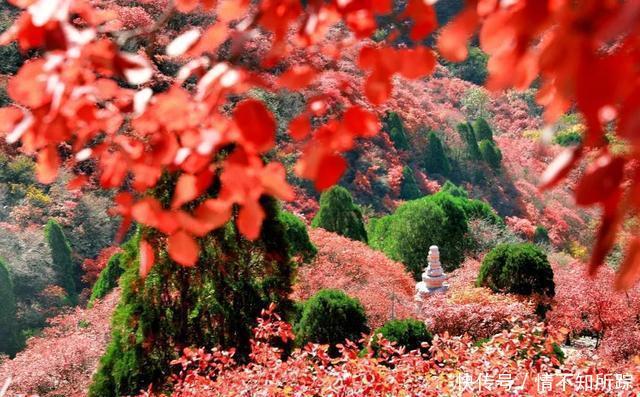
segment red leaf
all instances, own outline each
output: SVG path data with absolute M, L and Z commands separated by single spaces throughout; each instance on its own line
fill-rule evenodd
M 366 110 L 359 106 L 352 106 L 344 113 L 343 120 L 345 128 L 352 134 L 355 136 L 368 137 L 374 137 L 380 130 L 381 126 L 378 117 L 374 114 Z
M 186 267 L 195 266 L 199 256 L 200 248 L 197 242 L 189 235 L 183 231 L 179 231 L 168 238 L 168 250 L 170 258 L 179 264 Z
M 410 0 L 405 11 L 405 15 L 413 19 L 414 23 L 410 35 L 411 40 L 419 41 L 425 38 L 434 31 L 437 25 L 437 20 L 435 11 L 431 5 L 430 6 L 426 0 Z
M 10 79 L 6 90 L 13 100 L 22 105 L 32 108 L 38 108 L 50 102 L 52 97 L 48 92 L 46 78 L 42 78 L 44 74 L 43 69 L 45 62 L 42 58 L 25 63 L 16 75 Z
M 289 201 L 293 200 L 295 195 L 291 186 L 286 182 L 286 172 L 284 167 L 281 163 L 271 162 L 264 168 L 260 177 L 263 186 L 267 194 L 278 198 L 282 200 Z
M 640 238 L 634 236 L 628 244 L 625 258 L 618 271 L 615 283 L 616 289 L 622 290 L 626 290 L 633 286 L 640 278 Z
M 47 184 L 54 182 L 57 176 L 60 164 L 60 160 L 55 146 L 50 145 L 39 151 L 36 168 L 37 179 L 40 183 Z
M 197 207 L 194 213 L 195 216 L 200 222 L 205 223 L 210 230 L 218 228 L 228 222 L 231 217 L 231 206 L 229 203 L 215 199 L 208 199 Z
M 239 103 L 234 110 L 233 115 L 235 121 L 245 141 L 259 153 L 265 152 L 271 149 L 275 143 L 276 122 L 272 114 L 268 111 L 263 103 L 257 100 L 249 99 Z
M 265 217 L 265 213 L 260 204 L 256 201 L 249 201 L 240 209 L 237 221 L 238 228 L 245 237 L 250 240 L 254 240 L 259 237 L 262 223 Z
M 173 198 L 172 204 L 172 208 L 177 208 L 190 201 L 196 198 L 199 194 L 197 186 L 197 178 L 195 175 L 187 174 L 182 174 L 179 178 L 175 188 L 175 192 Z
M 299 90 L 307 87 L 314 78 L 316 74 L 312 67 L 305 65 L 300 66 L 295 66 L 291 68 L 285 72 L 279 77 L 278 82 L 281 86 L 290 90 Z
M 176 9 L 180 12 L 184 13 L 188 13 L 192 11 L 198 6 L 199 0 L 176 0 Z
M 436 57 L 432 51 L 424 47 L 419 47 L 415 49 L 404 50 L 398 53 L 401 55 L 401 66 L 400 73 L 405 77 L 411 79 L 416 79 L 431 74 L 436 65 Z
M 155 253 L 151 245 L 145 240 L 141 240 L 139 247 L 140 252 L 139 263 L 139 272 L 141 278 L 145 279 L 155 262 Z
M 542 190 L 546 190 L 554 186 L 559 182 L 570 172 L 582 155 L 582 146 L 566 149 L 555 158 L 545 171 L 541 177 L 539 187 Z
M 375 105 L 379 105 L 383 103 L 390 97 L 392 90 L 392 84 L 389 76 L 383 74 L 378 72 L 374 72 L 366 79 L 365 84 L 365 93 L 370 102 Z
M 589 166 L 575 188 L 575 198 L 577 204 L 586 206 L 605 201 L 608 197 L 618 189 L 623 179 L 625 160 L 620 157 L 613 157 L 607 153 L 600 156 L 592 163 Z
M 140 223 L 157 229 L 166 234 L 173 234 L 179 227 L 177 220 L 173 215 L 173 214 L 163 209 L 159 201 L 150 197 L 146 197 L 136 203 L 132 206 L 131 213 L 133 218 Z
M 67 183 L 67 189 L 71 191 L 74 190 L 80 190 L 83 186 L 87 184 L 89 180 L 87 176 L 83 175 L 79 175 L 74 178 Z
M 341 177 L 345 170 L 347 165 L 345 160 L 340 155 L 334 154 L 327 155 L 320 159 L 318 174 L 315 179 L 315 186 L 317 190 L 322 191 L 334 185 Z
M 439 51 L 445 59 L 454 62 L 460 62 L 465 60 L 468 54 L 467 46 L 469 40 L 474 33 L 478 25 L 478 18 L 475 7 L 469 6 L 459 14 L 441 30 L 440 35 L 437 40 L 437 46 Z
M 289 132 L 291 136 L 294 140 L 301 140 L 305 138 L 309 134 L 311 130 L 311 123 L 309 117 L 305 114 L 296 117 L 290 121 L 289 126 Z
M 601 222 L 597 234 L 590 260 L 589 267 L 589 274 L 594 275 L 599 267 L 604 261 L 607 255 L 613 247 L 617 233 L 621 225 L 621 216 L 624 211 L 620 206 L 620 202 L 622 197 L 622 191 L 619 189 L 605 201 L 603 207 L 603 212 Z

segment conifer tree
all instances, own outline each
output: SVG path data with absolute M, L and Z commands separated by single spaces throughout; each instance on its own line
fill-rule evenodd
M 502 159 L 502 154 L 499 148 L 495 144 L 494 142 L 487 140 L 482 140 L 479 145 L 480 151 L 485 162 L 492 168 L 496 170 L 500 168 Z
M 368 241 L 367 234 L 364 225 L 362 213 L 358 206 L 353 203 L 352 197 L 348 190 L 340 186 L 335 186 L 322 194 L 320 200 L 320 209 L 312 221 L 312 226 L 321 228 L 341 235 L 351 239 L 366 242 Z
M 449 174 L 450 170 L 450 165 L 445 153 L 443 145 L 439 137 L 433 131 L 429 133 L 426 154 L 424 161 L 425 168 L 427 172 L 445 176 Z
M 408 139 L 406 135 L 406 130 L 402 121 L 399 115 L 395 112 L 388 112 L 383 119 L 383 126 L 384 130 L 388 132 L 391 139 L 393 143 L 395 148 L 399 150 L 410 150 L 410 145 Z
M 457 126 L 457 130 L 466 144 L 469 156 L 473 160 L 481 160 L 482 158 L 478 145 L 476 137 L 472 126 L 468 123 L 462 123 Z
M 54 220 L 50 218 L 45 227 L 45 235 L 49 246 L 51 250 L 52 259 L 57 278 L 56 283 L 66 291 L 70 302 L 74 305 L 77 300 L 77 292 L 74 278 L 75 272 L 71 252 L 71 248 L 67 239 L 60 225 Z
M 487 140 L 493 143 L 493 132 L 487 121 L 484 118 L 480 117 L 473 124 L 473 130 L 475 134 L 477 142 L 479 142 L 483 140 Z
M 412 200 L 421 197 L 421 192 L 419 188 L 412 168 L 408 166 L 404 166 L 402 175 L 403 177 L 401 188 L 400 197 L 405 200 Z
M 13 286 L 8 269 L 5 263 L 0 258 L 0 353 L 4 353 L 12 356 L 19 350 L 20 346 L 18 335 L 16 313 L 16 304 Z
M 167 378 L 167 363 L 178 357 L 184 347 L 219 346 L 236 349 L 236 360 L 243 363 L 248 357 L 252 330 L 261 311 L 273 301 L 286 321 L 294 306 L 289 299 L 295 268 L 288 254 L 290 248 L 285 236 L 285 227 L 278 216 L 279 209 L 276 200 L 264 197 L 260 200 L 266 215 L 258 241 L 247 241 L 239 232 L 234 221 L 200 239 L 203 248 L 196 267 L 184 267 L 173 262 L 164 250 L 156 254 L 155 264 L 145 279 L 139 276 L 140 260 L 138 246 L 141 237 L 161 247 L 159 235 L 148 229 L 142 229 L 124 249 L 120 260 L 125 271 L 120 280 L 122 295 L 112 321 L 112 338 L 89 390 L 89 397 L 113 397 L 136 394 L 151 383 L 158 384 Z

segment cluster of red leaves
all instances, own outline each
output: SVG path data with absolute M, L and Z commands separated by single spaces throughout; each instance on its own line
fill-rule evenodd
M 177 11 L 192 11 L 199 5 L 216 12 L 217 22 L 204 30 L 192 29 L 175 38 L 166 48 L 167 55 L 191 59 L 180 70 L 171 90 L 155 95 L 150 88 L 130 89 L 119 86 L 113 79 L 123 78 L 133 85 L 143 85 L 153 77 L 153 69 L 145 55 L 121 52 L 114 41 L 101 36 L 102 26 L 114 17 L 113 10 L 95 9 L 86 1 L 12 0 L 12 4 L 25 9 L 13 27 L 3 34 L 0 43 L 16 40 L 22 50 L 45 49 L 43 57 L 28 62 L 8 84 L 8 93 L 18 106 L 0 110 L 1 130 L 9 143 L 21 141 L 24 152 L 37 154 L 39 181 L 47 183 L 56 179 L 61 162 L 57 146 L 68 143 L 73 155 L 64 159 L 71 165 L 91 159 L 98 163 L 100 185 L 104 188 L 120 188 L 128 180 L 139 195 L 157 184 L 162 173 L 166 171 L 179 175 L 171 206 L 164 209 L 156 199 L 125 193 L 118 194 L 115 212 L 123 217 L 125 227 L 132 219 L 165 233 L 170 257 L 184 266 L 194 265 L 200 252 L 196 239 L 231 219 L 233 206 L 238 206 L 237 225 L 248 239 L 257 239 L 264 214 L 257 200 L 264 194 L 287 200 L 294 196 L 285 179 L 283 166 L 275 162 L 265 166 L 261 156 L 274 147 L 276 122 L 262 102 L 252 99 L 241 100 L 230 115 L 221 109 L 230 94 L 245 96 L 250 88 L 265 87 L 265 81 L 257 74 L 245 67 L 218 61 L 212 55 L 222 43 L 230 39 L 236 55 L 262 30 L 272 33 L 271 47 L 262 59 L 264 67 L 273 66 L 296 50 L 308 48 L 324 54 L 337 54 L 342 46 L 349 46 L 356 42 L 350 36 L 326 46 L 318 44 L 330 26 L 343 19 L 358 39 L 368 37 L 375 28 L 374 14 L 391 11 L 391 1 L 371 2 L 312 2 L 305 8 L 297 1 L 282 3 L 262 2 L 253 7 L 249 1 L 177 1 Z M 318 190 L 334 184 L 346 168 L 341 153 L 353 149 L 356 138 L 374 136 L 379 130 L 378 118 L 358 105 L 347 106 L 344 112 L 313 131 L 309 118 L 323 116 L 327 110 L 327 98 L 319 96 L 308 102 L 307 110 L 289 125 L 292 138 L 300 140 L 312 135 L 295 169 L 300 176 L 314 180 Z M 382 85 L 384 89 L 370 93 L 369 100 L 380 102 L 388 96 L 391 76 L 396 73 L 412 78 L 429 73 L 434 65 L 434 55 L 426 49 L 393 49 L 366 47 L 361 50 L 360 64 L 371 72 L 370 85 Z M 275 86 L 301 90 L 321 73 L 304 64 L 292 66 L 280 76 Z M 412 27 L 416 38 L 426 37 L 435 27 L 435 15 L 431 7 L 412 0 L 410 15 L 421 22 Z M 192 211 L 183 209 L 184 205 L 204 195 L 217 175 L 221 183 L 219 197 L 205 201 Z M 199 79 L 194 92 L 182 88 L 182 83 L 193 74 Z M 87 175 L 78 175 L 69 185 L 77 189 L 87 181 Z M 141 264 L 143 274 L 153 265 L 153 255 L 145 255 L 146 260 Z M 220 150 L 232 145 L 236 148 L 225 158 L 220 158 Z M 375 55 L 384 50 L 384 63 Z M 415 62 L 415 57 L 426 59 L 427 63 Z M 293 28 L 298 32 L 292 37 L 288 34 Z
M 106 267 L 108 262 L 113 255 L 121 251 L 119 247 L 115 246 L 111 246 L 104 249 L 100 252 L 97 258 L 93 259 L 89 258 L 84 260 L 81 266 L 84 272 L 82 279 L 89 285 L 93 285 L 93 284 L 97 279 L 102 270 Z
M 0 363 L 0 385 L 11 377 L 11 384 L 7 395 L 29 395 L 79 397 L 85 396 L 93 374 L 110 338 L 110 321 L 111 315 L 119 299 L 119 292 L 114 292 L 95 304 L 92 309 L 76 308 L 71 312 L 49 320 L 51 326 L 44 329 L 40 336 L 30 338 L 27 342 L 27 347 L 13 359 Z
M 582 263 L 575 261 L 565 265 L 553 264 L 556 295 L 552 303 L 552 309 L 547 315 L 548 323 L 554 327 L 566 327 L 570 332 L 570 337 L 576 337 L 585 334 L 595 336 L 598 340 L 598 346 L 603 357 L 615 362 L 622 362 L 640 353 L 640 337 L 638 317 L 640 310 L 640 288 L 635 287 L 624 292 L 613 291 L 610 286 L 615 276 L 614 272 L 608 267 L 603 267 L 600 277 L 592 281 L 585 272 Z
M 366 311 L 369 321 L 369 325 L 373 328 L 379 327 L 394 316 L 398 318 L 410 317 L 414 314 L 413 296 L 415 283 L 402 264 L 392 261 L 380 252 L 373 250 L 364 243 L 354 241 L 319 228 L 309 231 L 311 240 L 318 249 L 317 255 L 313 262 L 298 269 L 297 283 L 294 287 L 293 298 L 297 300 L 306 299 L 321 289 L 332 288 L 343 290 L 349 295 L 360 300 Z
M 207 396 L 256 396 L 321 395 L 360 396 L 405 395 L 437 396 L 445 394 L 460 395 L 507 396 L 516 393 L 515 387 L 523 387 L 519 393 L 536 396 L 541 395 L 598 395 L 601 391 L 577 391 L 572 384 L 565 388 L 555 387 L 551 393 L 538 390 L 538 375 L 565 372 L 575 375 L 612 373 L 608 368 L 582 359 L 561 365 L 553 353 L 553 344 L 563 338 L 562 333 L 552 332 L 541 325 L 529 322 L 517 323 L 508 330 L 494 336 L 482 346 L 475 346 L 468 338 L 450 337 L 446 334 L 435 337 L 427 355 L 423 356 L 419 351 L 406 352 L 381 338 L 375 337 L 381 347 L 379 356 L 374 358 L 371 348 L 363 358 L 358 347 L 348 340 L 340 348 L 340 356 L 332 359 L 327 355 L 328 346 L 309 344 L 303 349 L 297 349 L 286 359 L 282 360 L 282 350 L 272 345 L 274 340 L 289 340 L 293 337 L 290 327 L 271 312 L 266 312 L 255 331 L 252 347 L 252 361 L 246 365 L 236 365 L 233 360 L 233 353 L 215 349 L 211 351 L 186 349 L 183 357 L 173 363 L 180 366 L 181 373 L 171 380 L 174 386 L 172 395 L 176 397 Z M 460 381 L 462 373 L 476 380 L 481 376 L 494 376 L 506 373 L 514 382 L 511 391 L 504 387 L 463 391 Z M 618 370 L 629 373 L 637 373 L 638 367 L 631 364 Z M 154 395 L 150 386 L 141 396 Z M 363 340 L 367 346 L 372 339 L 368 337 Z
M 534 304 L 530 301 L 510 295 L 496 294 L 485 288 L 478 288 L 474 286 L 480 265 L 477 260 L 467 259 L 461 267 L 449 275 L 449 288 L 447 292 L 434 294 L 424 299 L 419 308 L 420 318 L 424 319 L 430 330 L 436 333 L 447 333 L 451 335 L 461 336 L 466 334 L 477 340 L 490 337 L 501 331 L 509 328 L 517 321 L 533 318 Z

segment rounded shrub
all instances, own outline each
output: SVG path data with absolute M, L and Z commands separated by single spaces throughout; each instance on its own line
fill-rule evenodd
M 317 249 L 310 240 L 305 223 L 298 217 L 286 211 L 281 211 L 278 216 L 278 220 L 282 223 L 284 230 L 285 238 L 289 246 L 289 256 L 294 257 L 299 256 L 306 263 L 312 260 L 317 253 Z
M 320 208 L 312 222 L 312 226 L 322 228 L 328 231 L 336 233 L 351 239 L 366 242 L 368 241 L 367 234 L 364 225 L 363 216 L 361 210 L 354 203 L 351 195 L 348 190 L 340 186 L 335 186 L 322 194 L 320 200 Z
M 347 339 L 356 343 L 362 335 L 368 333 L 369 329 L 364 308 L 358 300 L 350 297 L 342 291 L 333 289 L 325 289 L 318 292 L 305 302 L 302 311 L 299 322 L 295 325 L 294 329 L 299 346 L 310 342 L 330 345 L 329 353 L 335 356 L 338 352 L 335 344 L 342 343 Z
M 485 256 L 476 282 L 477 286 L 487 287 L 496 292 L 509 293 L 524 295 L 531 295 L 535 293 L 548 296 L 555 296 L 555 287 L 553 279 L 553 272 L 546 255 L 539 247 L 529 243 L 522 244 L 502 244 L 496 247 Z
M 407 351 L 415 350 L 420 348 L 425 353 L 427 352 L 420 347 L 423 342 L 431 343 L 433 336 L 427 329 L 424 322 L 414 319 L 402 319 L 400 320 L 391 320 L 387 322 L 381 327 L 374 331 L 374 336 L 381 334 L 389 341 L 396 342 L 397 346 L 404 346 Z M 374 341 L 372 347 L 376 355 L 379 348 L 378 344 Z
M 489 124 L 484 118 L 481 117 L 474 121 L 473 126 L 473 130 L 475 134 L 477 141 L 481 141 L 486 140 L 493 142 L 493 132 Z
M 499 169 L 501 165 L 502 158 L 502 154 L 499 148 L 495 144 L 494 142 L 487 140 L 482 140 L 479 144 L 479 148 L 483 159 L 491 168 L 495 169 Z

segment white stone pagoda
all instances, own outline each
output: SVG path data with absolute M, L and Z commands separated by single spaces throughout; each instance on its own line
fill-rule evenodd
M 422 274 L 422 281 L 416 284 L 416 289 L 415 302 L 423 302 L 424 298 L 432 294 L 447 291 L 448 285 L 444 282 L 447 278 L 441 267 L 439 250 L 437 246 L 434 245 L 429 248 L 428 261 L 428 266 Z

